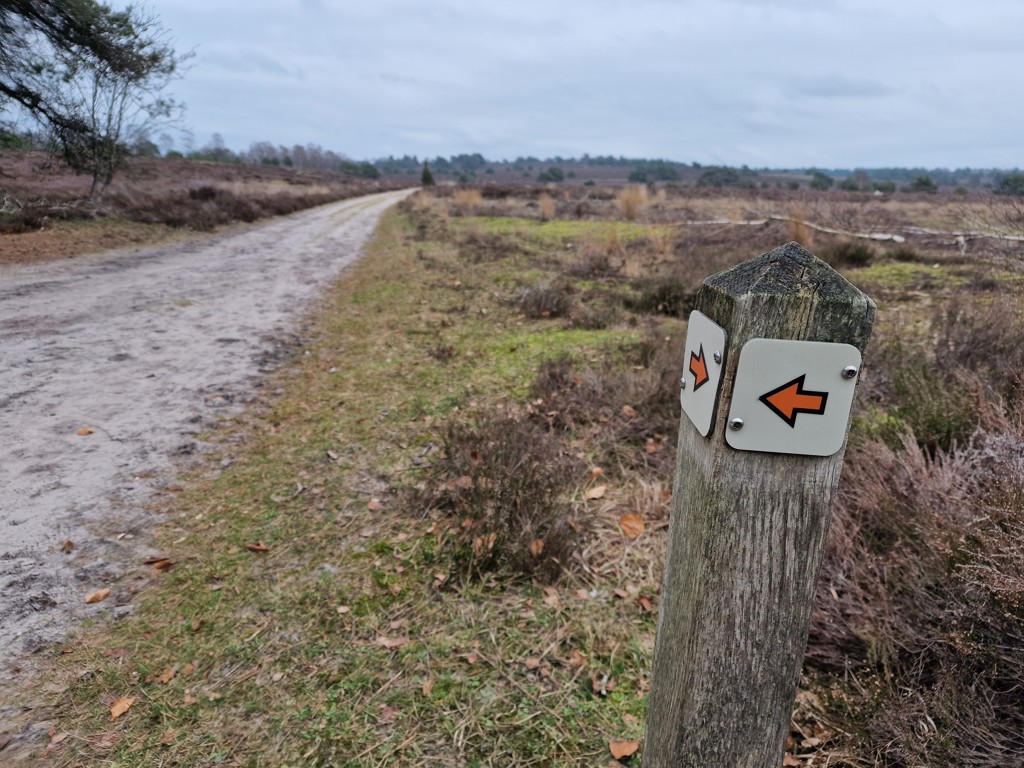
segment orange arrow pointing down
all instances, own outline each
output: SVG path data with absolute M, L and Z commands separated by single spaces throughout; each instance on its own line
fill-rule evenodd
M 695 379 L 693 391 L 698 390 L 701 386 L 709 381 L 709 376 L 707 372 L 707 366 L 702 345 L 700 345 L 698 354 L 691 352 L 689 364 L 689 372 L 694 375 Z
M 759 399 L 791 427 L 795 428 L 797 415 L 801 413 L 820 415 L 824 414 L 828 393 L 804 390 L 805 373 L 795 379 L 763 395 Z

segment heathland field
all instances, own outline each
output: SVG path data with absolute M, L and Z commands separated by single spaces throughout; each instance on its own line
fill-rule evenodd
M 1024 763 L 1024 576 L 1021 412 L 1024 329 L 1021 210 L 1006 198 L 840 192 L 496 186 L 423 190 L 386 215 L 362 262 L 329 291 L 308 321 L 315 331 L 264 392 L 279 391 L 206 436 L 220 448 L 168 502 L 156 545 L 164 557 L 138 569 L 148 580 L 131 617 L 90 629 L 48 654 L 53 764 L 139 766 L 528 766 L 639 765 L 674 466 L 685 319 L 704 277 L 789 241 L 797 240 L 874 298 L 880 310 L 855 408 L 839 503 L 834 513 L 785 760 L 788 766 L 1006 766 Z

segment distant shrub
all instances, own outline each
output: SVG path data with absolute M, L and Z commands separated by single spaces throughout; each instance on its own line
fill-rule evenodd
M 875 249 L 865 243 L 857 242 L 844 242 L 822 249 L 819 256 L 833 267 L 861 267 L 869 265 L 875 258 L 876 254 Z
M 711 187 L 716 188 L 741 186 L 742 182 L 740 174 L 736 169 L 727 167 L 716 167 L 712 166 L 702 172 L 697 181 L 697 187 Z
M 426 187 L 432 187 L 436 183 L 432 173 L 427 163 L 424 162 L 421 174 L 421 186 Z
M 922 193 L 933 194 L 937 193 L 939 188 L 936 182 L 927 175 L 922 175 L 915 178 L 910 184 L 905 187 L 905 191 L 915 193 Z
M 342 173 L 368 179 L 378 179 L 380 176 L 380 171 L 372 164 L 367 162 L 359 163 L 348 161 L 342 161 L 338 167 L 338 171 Z
M 812 178 L 809 185 L 811 189 L 822 191 L 830 189 L 833 186 L 834 182 L 833 178 L 820 171 L 812 169 L 810 173 Z
M 1004 175 L 999 178 L 993 190 L 995 194 L 1003 195 L 1024 196 L 1024 173 L 1010 173 Z
M 872 184 L 874 191 L 885 193 L 892 193 L 896 191 L 896 186 L 895 182 L 889 181 L 877 181 Z
M 543 183 L 553 182 L 556 183 L 564 181 L 565 177 L 564 171 L 560 168 L 556 166 L 552 166 L 541 172 L 537 177 L 537 181 Z
M 920 262 L 924 259 L 913 247 L 904 244 L 897 247 L 888 252 L 889 257 L 898 262 Z

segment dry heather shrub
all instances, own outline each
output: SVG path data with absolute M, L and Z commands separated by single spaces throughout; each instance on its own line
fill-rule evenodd
M 954 297 L 937 311 L 931 320 L 935 339 L 935 358 L 937 367 L 942 370 L 960 366 L 976 374 L 998 395 L 1014 402 L 1020 398 L 1024 389 L 1024 313 L 1017 298 L 997 297 L 987 300 Z
M 534 398 L 533 417 L 555 432 L 571 432 L 583 426 L 590 428 L 595 450 L 608 458 L 608 466 L 652 469 L 666 474 L 674 458 L 674 447 L 678 429 L 678 382 L 684 338 L 667 338 L 654 330 L 647 339 L 629 350 L 632 365 L 620 368 L 580 366 L 565 356 L 550 360 L 541 365 L 531 389 Z
M 542 193 L 538 198 L 538 209 L 541 220 L 545 221 L 549 221 L 555 218 L 556 214 L 556 203 L 553 197 L 546 193 Z
M 515 236 L 472 229 L 461 238 L 458 244 L 459 255 L 462 259 L 474 263 L 479 263 L 504 259 L 525 252 L 521 242 Z
M 578 469 L 563 455 L 559 441 L 535 423 L 504 414 L 490 414 L 472 424 L 450 421 L 443 435 L 444 452 L 440 459 L 430 468 L 424 490 L 413 493 L 410 501 L 422 509 L 444 511 L 453 521 L 448 547 L 456 573 L 467 579 L 503 569 L 552 581 L 572 562 L 579 539 L 578 527 L 566 498 Z
M 519 299 L 518 305 L 524 316 L 530 319 L 543 319 L 565 317 L 569 316 L 575 304 L 574 295 L 576 290 L 572 284 L 560 279 L 556 279 L 523 291 Z
M 832 690 L 831 716 L 848 736 L 843 751 L 854 755 L 846 765 L 939 766 L 968 765 L 988 768 L 1024 764 L 1024 713 L 1019 692 L 1024 688 L 1024 553 L 1017 538 L 1024 526 L 1024 490 L 1021 485 L 1023 436 L 1018 428 L 981 438 L 978 443 L 932 457 L 909 434 L 897 449 L 872 441 L 853 450 L 847 458 L 812 617 L 805 669 Z
M 616 206 L 623 217 L 628 221 L 635 221 L 648 203 L 649 198 L 647 188 L 640 185 L 632 185 L 623 188 L 616 197 Z

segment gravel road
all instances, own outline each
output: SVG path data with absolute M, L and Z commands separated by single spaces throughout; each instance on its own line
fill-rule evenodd
M 60 639 L 79 619 L 96 611 L 131 610 L 116 605 L 119 559 L 136 553 L 154 525 L 146 503 L 174 479 L 174 458 L 201 450 L 196 434 L 250 399 L 261 374 L 295 332 L 295 323 L 314 297 L 357 257 L 382 212 L 408 193 L 392 192 L 336 203 L 237 232 L 172 245 L 108 253 L 0 272 L 0 653 L 8 661 Z M 83 597 L 105 584 L 116 587 L 108 601 L 87 607 Z M 70 554 L 60 551 L 67 540 L 75 544 Z

